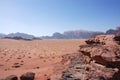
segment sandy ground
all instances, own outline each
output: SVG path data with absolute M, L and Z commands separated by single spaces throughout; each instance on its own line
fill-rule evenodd
M 53 75 L 54 72 L 57 65 L 61 62 L 62 56 L 66 54 L 70 54 L 78 51 L 80 45 L 84 44 L 84 40 L 41 40 L 29 41 L 15 40 L 1 39 L 0 42 L 0 78 L 4 78 L 10 75 L 17 75 L 18 77 L 24 73 L 27 72 L 35 72 L 35 80 L 46 80 L 50 77 L 49 76 Z

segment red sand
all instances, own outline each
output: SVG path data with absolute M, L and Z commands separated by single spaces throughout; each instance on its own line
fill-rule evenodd
M 61 56 L 69 53 L 73 53 L 78 51 L 79 47 L 79 45 L 84 44 L 84 40 L 45 40 L 27 41 L 18 40 L 1 39 L 0 42 L 0 78 L 4 78 L 10 75 L 15 75 L 19 76 L 26 72 L 35 72 L 35 80 L 47 80 L 48 77 L 53 74 L 55 66 L 59 64 L 62 58 L 61 57 Z M 14 67 L 16 66 L 17 68 Z

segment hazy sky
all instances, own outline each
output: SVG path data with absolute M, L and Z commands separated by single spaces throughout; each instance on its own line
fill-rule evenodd
M 120 0 L 0 0 L 0 33 L 5 33 L 7 34 L 13 32 L 22 32 L 32 34 L 37 36 L 46 35 L 50 35 L 55 32 L 63 32 L 69 30 L 76 30 L 80 29 L 85 30 L 102 31 L 106 31 L 107 29 L 112 28 L 114 29 L 116 26 L 120 26 Z

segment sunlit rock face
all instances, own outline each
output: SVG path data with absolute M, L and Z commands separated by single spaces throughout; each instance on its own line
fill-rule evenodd
M 74 57 L 70 59 L 70 62 L 68 66 L 70 66 L 64 71 L 63 72 L 61 78 L 63 80 L 69 80 L 67 79 L 74 80 L 119 80 L 120 78 L 120 45 L 117 44 L 115 38 L 117 36 L 109 35 L 100 35 L 85 41 L 86 43 L 86 45 L 84 45 L 80 46 L 79 53 L 76 53 L 80 55 L 75 56 Z M 73 56 L 72 54 L 71 56 Z

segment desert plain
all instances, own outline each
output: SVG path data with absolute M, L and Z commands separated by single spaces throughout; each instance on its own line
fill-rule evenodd
M 35 80 L 49 80 L 50 75 L 59 76 L 61 75 L 57 75 L 57 72 L 62 71 L 62 68 L 63 70 L 65 66 L 61 65 L 62 61 L 62 57 L 67 54 L 73 54 L 78 51 L 80 45 L 85 44 L 84 40 L 38 40 L 28 41 L 20 40 L 4 39 L 0 39 L 0 78 L 4 78 L 10 75 L 17 75 L 19 78 L 23 73 L 30 72 L 34 72 L 35 74 Z

